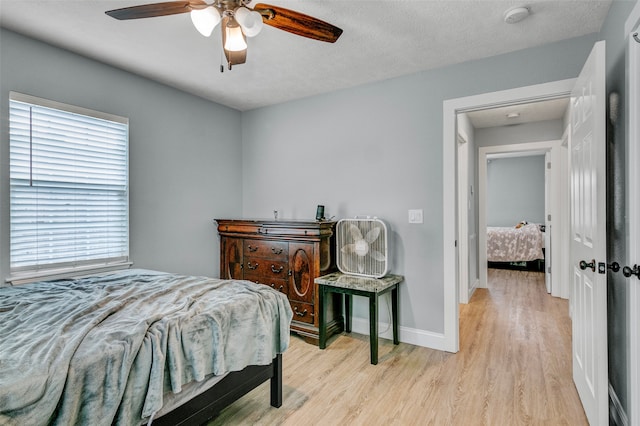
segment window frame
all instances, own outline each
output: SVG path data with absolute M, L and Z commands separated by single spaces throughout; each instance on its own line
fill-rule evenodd
M 82 275 L 126 268 L 131 266 L 130 253 L 130 168 L 129 157 L 130 153 L 129 126 L 129 119 L 125 117 L 46 99 L 11 91 L 9 95 L 9 110 L 13 101 L 66 112 L 121 124 L 125 126 L 125 160 L 126 178 L 124 203 L 126 203 L 124 218 L 126 225 L 126 243 L 121 247 L 127 252 L 122 256 L 115 256 L 81 260 L 70 262 L 60 262 L 42 265 L 22 266 L 16 267 L 12 266 L 11 252 L 12 246 L 12 231 L 9 232 L 9 267 L 10 275 L 5 281 L 14 284 L 21 284 L 39 280 Z M 9 183 L 9 210 L 11 210 L 11 199 L 12 187 Z M 8 141 L 11 147 L 11 132 L 9 131 Z M 13 220 L 11 213 L 9 213 L 9 223 Z M 11 167 L 11 154 L 8 161 Z M 9 119 L 9 129 L 11 126 L 11 119 Z

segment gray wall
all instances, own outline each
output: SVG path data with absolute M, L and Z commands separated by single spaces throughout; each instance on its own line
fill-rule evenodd
M 130 251 L 134 266 L 191 274 L 218 275 L 219 265 L 217 232 L 212 220 L 215 216 L 241 216 L 241 116 L 239 112 L 28 38 L 0 28 L 0 116 L 1 120 L 0 143 L 0 279 L 4 280 L 9 274 L 8 99 L 10 90 L 123 116 L 130 118 Z
M 493 159 L 488 160 L 487 169 L 487 182 L 486 217 L 488 226 L 512 227 L 521 221 L 545 224 L 545 159 L 544 155 L 531 156 Z
M 243 114 L 243 211 L 245 216 L 270 216 L 275 208 L 282 211 L 284 217 L 312 218 L 317 204 L 325 204 L 328 215 L 340 218 L 361 214 L 377 215 L 388 222 L 392 231 L 394 265 L 393 272 L 405 275 L 400 294 L 400 326 L 442 334 L 444 328 L 443 311 L 444 288 L 442 214 L 443 187 L 442 152 L 442 106 L 443 100 L 576 77 L 597 38 L 595 34 L 540 47 L 420 73 L 274 106 L 253 110 Z M 424 209 L 424 224 L 407 224 L 407 209 Z M 367 319 L 366 304 L 356 297 L 355 315 Z M 381 320 L 387 317 L 383 310 Z

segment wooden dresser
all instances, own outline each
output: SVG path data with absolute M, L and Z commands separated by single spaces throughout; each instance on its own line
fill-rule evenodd
M 314 279 L 335 270 L 335 240 L 334 236 L 335 222 L 323 221 L 238 219 L 216 219 L 220 239 L 220 277 L 224 279 L 244 279 L 271 286 L 287 295 L 294 313 L 291 330 L 297 333 L 309 343 L 318 344 L 319 334 L 319 298 L 318 285 L 314 283 Z M 344 329 L 340 295 L 327 300 L 327 337 Z

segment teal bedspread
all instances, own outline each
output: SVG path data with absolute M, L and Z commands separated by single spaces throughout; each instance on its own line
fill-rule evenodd
M 164 391 L 179 392 L 186 383 L 203 380 L 205 376 L 240 370 L 248 365 L 267 365 L 288 347 L 292 313 L 286 296 L 265 286 L 249 282 L 175 275 L 142 270 L 129 270 L 99 277 L 43 282 L 11 287 L 0 287 L 0 425 L 84 424 L 88 425 L 137 424 L 155 414 L 162 407 Z

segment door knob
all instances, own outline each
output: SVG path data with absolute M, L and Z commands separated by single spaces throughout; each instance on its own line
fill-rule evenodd
M 596 263 L 594 258 L 590 263 L 585 262 L 587 261 L 581 260 L 579 263 L 580 268 L 581 270 L 585 270 L 588 268 L 592 269 L 593 272 L 595 272 L 596 268 Z
M 613 262 L 610 264 L 608 264 L 604 262 L 600 262 L 599 264 L 598 262 L 598 272 L 601 274 L 605 274 L 607 270 L 608 269 L 612 270 L 615 274 L 616 273 L 620 270 L 620 266 L 618 262 Z
M 633 276 L 631 275 L 636 275 L 639 280 L 640 278 L 640 266 L 636 264 L 632 268 L 628 266 L 624 266 L 623 269 L 623 274 L 626 278 Z

